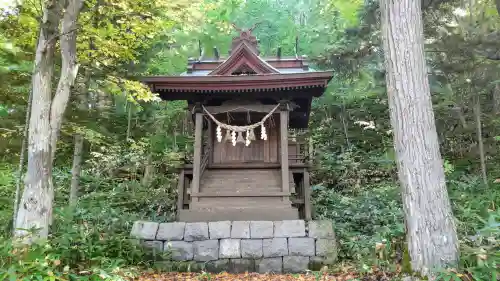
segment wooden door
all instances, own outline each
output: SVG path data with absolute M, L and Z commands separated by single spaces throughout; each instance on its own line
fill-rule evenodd
M 216 139 L 214 140 L 213 161 L 214 164 L 254 163 L 279 163 L 278 152 L 279 128 L 275 127 L 267 130 L 268 139 L 265 141 L 260 139 L 261 136 L 260 127 L 254 130 L 256 138 L 248 147 L 243 143 L 238 143 L 234 147 L 231 141 L 225 141 L 224 139 L 219 143 Z M 223 129 L 223 139 L 226 133 Z M 213 135 L 215 136 L 215 131 Z

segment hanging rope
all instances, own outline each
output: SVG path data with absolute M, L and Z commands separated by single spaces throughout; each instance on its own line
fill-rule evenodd
M 220 127 L 233 132 L 246 132 L 250 130 L 252 130 L 260 126 L 263 126 L 266 120 L 271 117 L 274 112 L 279 108 L 280 104 L 278 104 L 266 115 L 258 122 L 250 125 L 242 126 L 235 126 L 227 124 L 225 124 L 219 121 L 202 105 L 202 107 L 205 113 Z

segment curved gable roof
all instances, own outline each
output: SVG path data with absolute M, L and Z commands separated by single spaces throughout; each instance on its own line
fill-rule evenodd
M 218 75 L 219 76 L 229 76 L 236 72 L 240 70 L 249 71 L 249 70 L 253 71 L 256 75 L 263 74 L 278 74 L 281 72 L 275 68 L 265 61 L 259 56 L 255 53 L 254 49 L 250 46 L 244 41 L 242 41 L 235 50 L 234 50 L 229 58 L 218 66 L 212 71 L 207 75 L 212 76 Z

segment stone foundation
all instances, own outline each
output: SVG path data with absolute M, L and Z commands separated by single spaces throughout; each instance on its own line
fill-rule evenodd
M 285 220 L 283 221 L 225 221 L 186 223 L 182 222 L 162 223 L 139 221 L 134 223 L 131 236 L 142 241 L 147 246 L 163 251 L 171 251 L 172 259 L 179 261 L 191 261 L 204 264 L 206 270 L 213 272 L 227 271 L 237 273 L 247 271 L 265 273 L 271 272 L 276 273 L 295 273 L 302 272 L 308 269 L 317 270 L 322 264 L 334 261 L 336 257 L 336 241 L 332 223 L 328 221 L 314 221 L 306 222 L 302 220 Z

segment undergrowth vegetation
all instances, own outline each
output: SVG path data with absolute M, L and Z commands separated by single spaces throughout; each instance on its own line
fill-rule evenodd
M 125 179 L 107 174 L 88 173 L 97 169 L 96 165 L 108 165 L 103 161 L 87 161 L 81 182 L 82 195 L 75 209 L 66 206 L 67 194 L 63 189 L 69 185 L 70 178 L 60 169 L 56 173 L 59 195 L 56 199 L 57 205 L 52 231 L 48 241 L 41 241 L 31 248 L 16 248 L 8 237 L 11 228 L 4 225 L 0 250 L 1 265 L 0 276 L 7 278 L 15 276 L 19 280 L 28 276 L 53 277 L 57 280 L 86 280 L 116 280 L 132 276 L 144 268 L 158 268 L 158 262 L 167 262 L 169 253 L 157 253 L 142 247 L 137 241 L 130 239 L 129 234 L 134 221 L 140 219 L 160 221 L 169 221 L 174 218 L 176 193 L 172 176 L 156 175 L 149 185 L 140 184 L 140 176 L 135 180 Z M 391 181 L 387 181 L 351 190 L 338 190 L 319 185 L 313 186 L 314 219 L 329 219 L 334 222 L 339 244 L 337 262 L 329 269 L 337 271 L 355 270 L 368 275 L 375 270 L 395 272 L 404 271 L 409 262 L 405 254 L 405 232 L 399 187 Z M 500 230 L 500 212 L 496 205 L 499 201 L 500 191 L 482 185 L 480 178 L 468 176 L 461 173 L 448 174 L 449 180 L 448 187 L 459 231 L 461 252 L 460 270 L 453 272 L 443 272 L 441 276 L 459 276 L 468 272 L 477 280 L 490 280 L 498 270 Z M 2 171 L 2 182 L 13 182 L 11 167 L 6 166 Z M 2 201 L 2 216 L 10 220 L 11 201 Z M 3 185 L 0 191 L 9 199 L 12 195 L 10 185 Z M 109 152 L 106 157 L 119 157 Z M 179 264 L 169 268 L 180 268 Z
M 187 26 L 175 24 L 172 19 L 188 1 L 175 0 L 161 25 L 150 28 L 164 31 L 165 25 L 172 29 L 142 46 L 126 37 L 95 42 L 106 55 L 106 67 L 83 59 L 86 55 L 79 54 L 81 67 L 59 141 L 53 175 L 55 190 L 54 216 L 49 238 L 30 247 L 19 246 L 11 239 L 14 198 L 32 67 L 38 12 L 27 0 L 19 20 L 15 15 L 1 14 L 0 25 L 5 34 L 0 34 L 0 80 L 5 82 L 0 89 L 0 280 L 122 280 L 148 268 L 174 269 L 181 265 L 167 263 L 168 254 L 146 249 L 128 235 L 135 220 L 173 221 L 176 210 L 177 188 L 177 166 L 192 156 L 192 138 L 184 102 L 138 102 L 103 80 L 123 72 L 128 76 L 177 74 L 185 71 L 187 58 L 200 56 L 199 42 L 205 48 L 204 55 L 210 57 L 214 45 L 227 54 L 234 31 L 230 26 L 233 21 L 241 27 L 248 27 L 262 17 L 269 21 L 253 30 L 260 43 L 262 56 L 275 56 L 281 43 L 283 55 L 295 55 L 295 41 L 300 41 L 299 53 L 308 55 L 315 69 L 331 68 L 336 73 L 323 97 L 314 100 L 311 111 L 309 137 L 314 144 L 315 155 L 312 175 L 314 218 L 334 221 L 339 246 L 336 263 L 328 268 L 334 271 L 354 271 L 369 274 L 376 270 L 408 274 L 411 270 L 406 244 L 404 217 L 397 176 L 380 47 L 377 1 L 270 1 L 210 0 L 193 18 L 200 21 Z M 427 49 L 449 51 L 445 56 L 432 51 L 428 58 L 435 115 L 447 179 L 447 186 L 459 235 L 461 254 L 459 267 L 438 275 L 445 280 L 497 280 L 500 263 L 500 159 L 498 151 L 500 104 L 500 85 L 498 81 L 498 61 L 476 57 L 476 52 L 485 42 L 485 30 L 498 30 L 498 17 L 492 1 L 478 1 L 470 16 L 482 16 L 469 27 L 469 21 L 448 23 L 443 19 L 458 18 L 459 1 L 434 1 L 447 3 L 427 10 L 424 16 L 426 38 L 433 37 Z M 77 205 L 72 208 L 68 205 L 75 133 L 84 139 Z M 81 22 L 85 29 L 111 39 L 120 34 L 109 18 Z M 151 16 L 145 1 L 120 1 L 128 4 L 132 14 L 144 14 L 140 21 Z M 122 18 L 122 9 L 111 11 L 110 18 Z M 96 49 L 78 45 L 91 55 Z M 477 128 L 482 129 L 482 139 L 478 140 Z M 102 30 L 91 25 L 103 22 Z M 498 36 L 491 46 L 499 46 Z M 141 27 L 141 32 L 149 33 L 149 29 Z M 479 104 L 483 112 L 476 113 Z

